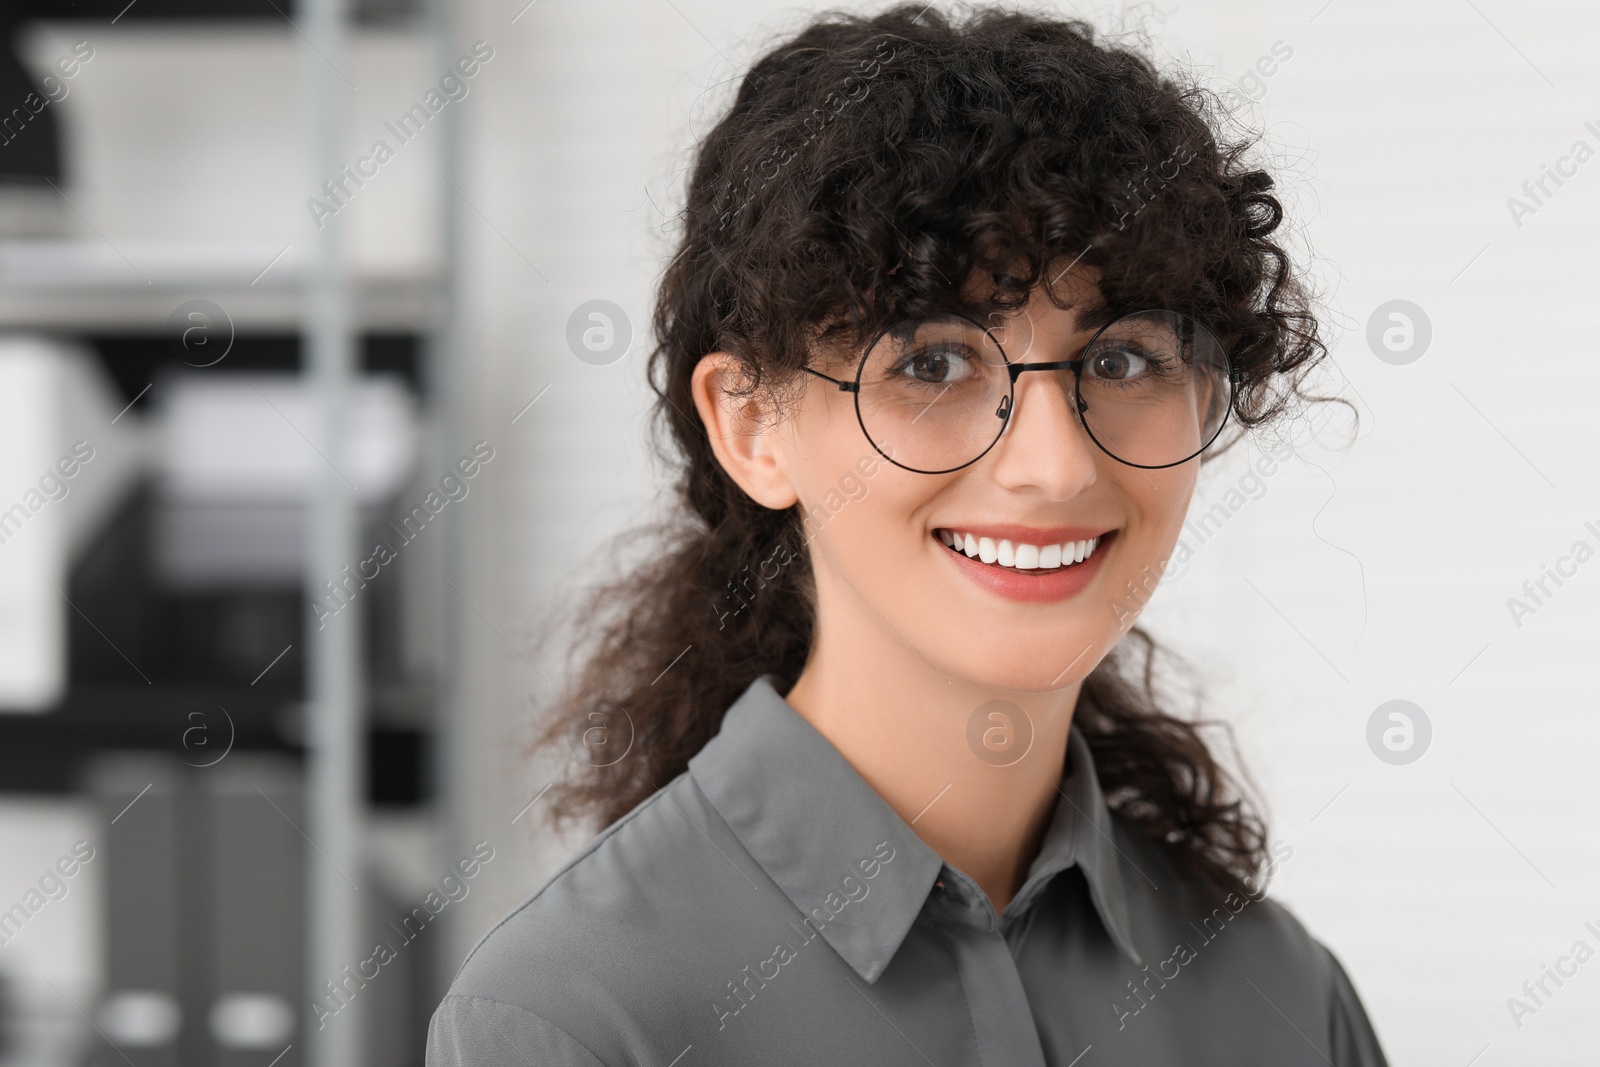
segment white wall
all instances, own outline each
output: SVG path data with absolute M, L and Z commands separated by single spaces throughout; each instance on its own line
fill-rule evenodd
M 1594 622 L 1600 568 L 1580 568 L 1535 615 L 1514 620 L 1506 601 L 1580 539 L 1600 550 L 1594 470 L 1595 343 L 1584 322 L 1597 276 L 1589 246 L 1600 233 L 1600 170 L 1584 167 L 1518 227 L 1506 201 L 1581 138 L 1600 151 L 1600 135 L 1583 129 L 1596 81 L 1581 46 L 1600 26 L 1592 5 L 1386 4 L 1318 0 L 1229 18 L 1218 4 L 1195 5 L 1173 20 L 1173 40 L 1233 78 L 1281 39 L 1294 53 L 1269 80 L 1261 112 L 1293 167 L 1295 201 L 1320 258 L 1339 335 L 1333 356 L 1363 409 L 1362 437 L 1352 449 L 1288 471 L 1229 525 L 1156 615 L 1175 640 L 1228 666 L 1216 711 L 1234 720 L 1271 803 L 1276 833 L 1297 847 L 1277 890 L 1339 954 L 1359 985 L 1395 1063 L 1588 1063 L 1600 1021 L 1600 969 L 1584 966 L 1533 1015 L 1514 1021 L 1506 1000 L 1581 939 L 1600 949 L 1585 920 L 1599 922 L 1596 757 Z M 1435 730 L 1428 754 L 1409 766 L 1388 766 L 1367 749 L 1365 723 L 1379 704 L 1400 697 L 1422 706 Z M 1432 324 L 1432 344 L 1416 362 L 1396 367 L 1375 357 L 1364 335 L 1373 310 L 1396 297 L 1421 305 Z

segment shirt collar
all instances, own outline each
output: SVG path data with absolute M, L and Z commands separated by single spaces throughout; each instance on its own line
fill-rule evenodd
M 1041 847 L 1016 898 L 1022 907 L 1058 872 L 1076 863 L 1084 874 L 1094 906 L 1113 941 L 1138 967 L 1144 964 L 1132 937 L 1127 894 L 1129 887 L 1127 866 L 1132 865 L 1115 842 L 1111 811 L 1106 804 L 1087 739 L 1074 722 L 1069 731 L 1068 762 L 1054 812 Z
M 854 769 L 838 750 L 778 693 L 776 675 L 764 674 L 752 682 L 727 710 L 718 734 L 689 761 L 690 775 L 753 859 L 863 980 L 874 983 L 889 963 L 924 906 L 944 862 Z M 1068 738 L 1071 766 L 1040 851 L 1017 898 L 1025 905 L 1054 874 L 1076 862 L 1083 869 L 1098 914 L 1116 943 L 1137 964 L 1143 965 L 1130 936 L 1119 851 L 1112 840 L 1112 827 L 1087 743 L 1074 725 Z

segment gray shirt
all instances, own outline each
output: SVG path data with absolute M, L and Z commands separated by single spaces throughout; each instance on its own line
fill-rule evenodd
M 1054 1067 L 1122 1065 L 1387 1067 L 1355 990 L 1336 958 L 1281 905 L 1259 894 L 1208 908 L 1181 873 L 1167 847 L 1136 834 L 1107 809 L 1086 740 L 1072 727 L 1060 800 L 1024 884 L 999 916 L 973 879 L 942 861 L 763 675 L 732 704 L 718 733 L 679 776 L 588 843 L 538 891 L 487 934 L 467 959 L 430 1023 L 428 1067 L 815 1064 Z

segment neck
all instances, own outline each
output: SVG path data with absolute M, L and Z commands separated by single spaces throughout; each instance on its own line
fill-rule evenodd
M 998 915 L 1016 894 L 1037 854 L 1058 798 L 1069 728 L 1081 684 L 1036 694 L 999 689 L 936 667 L 896 635 L 863 625 L 849 628 L 819 626 L 810 659 L 785 699 L 842 754 L 860 775 L 943 861 L 972 878 L 988 895 Z M 1031 723 L 1032 740 L 1019 760 L 1013 750 L 982 759 L 969 743 L 969 726 L 976 717 L 981 725 L 974 733 L 1015 727 L 1024 737 Z M 977 709 L 996 699 L 1021 707 L 1027 719 L 1018 724 L 988 717 Z

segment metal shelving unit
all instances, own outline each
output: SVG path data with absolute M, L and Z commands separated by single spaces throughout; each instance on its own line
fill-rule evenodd
M 395 901 L 358 874 L 365 814 L 374 801 L 416 805 L 432 791 L 434 816 L 450 828 L 449 792 L 458 749 L 431 724 L 447 724 L 459 685 L 455 617 L 464 609 L 452 599 L 433 597 L 445 639 L 437 672 L 427 679 L 395 676 L 390 634 L 369 642 L 357 615 L 319 630 L 302 591 L 257 594 L 247 606 L 114 584 L 136 580 L 139 532 L 149 530 L 150 487 L 131 494 L 68 589 L 85 610 L 73 624 L 74 675 L 65 700 L 43 715 L 0 715 L 0 765 L 16 769 L 8 788 L 39 793 L 71 789 L 102 804 L 110 862 L 147 895 L 184 905 L 174 923 L 149 922 L 151 913 L 112 909 L 113 937 L 138 936 L 108 952 L 111 982 L 169 982 L 182 1016 L 168 1045 L 97 1051 L 95 1061 L 198 1065 L 358 1067 L 422 1062 L 418 1035 L 438 990 L 437 959 L 413 949 L 403 978 L 355 1002 L 355 1022 L 316 1029 L 306 1005 L 318 987 L 367 954 L 373 923 Z M 348 401 L 361 361 L 362 338 L 413 337 L 407 374 L 426 414 L 424 469 L 437 469 L 454 442 L 458 404 L 447 363 L 452 352 L 457 205 L 447 195 L 436 205 L 444 234 L 436 271 L 345 272 L 337 223 L 324 228 L 317 248 L 248 241 L 120 241 L 68 236 L 0 238 L 0 331 L 117 339 L 160 336 L 176 306 L 199 295 L 225 308 L 241 351 L 299 338 L 301 372 L 313 383 L 320 414 L 308 435 L 330 463 L 313 499 L 305 558 L 308 588 L 356 557 L 364 517 L 340 468 Z M 293 649 L 264 680 L 232 676 L 187 645 L 189 662 L 154 680 L 85 677 L 97 641 L 135 641 L 134 628 L 173 625 L 175 641 L 241 613 L 288 628 Z M 251 886 L 302 889 L 302 900 L 273 902 L 270 936 L 295 935 L 293 951 L 274 951 L 263 988 L 295 989 L 291 1049 L 227 1045 L 214 996 L 250 977 L 251 948 L 232 933 L 261 920 L 225 900 Z M 339 58 L 349 23 L 348 0 L 302 0 L 291 12 L 306 43 L 307 128 L 312 128 L 316 171 L 331 174 L 341 161 Z M 225 708 L 234 761 L 213 767 L 191 757 L 174 722 Z M 420 22 L 447 63 L 456 54 L 449 4 L 437 0 Z M 460 582 L 459 538 L 449 517 L 434 532 L 442 575 Z M 447 175 L 458 165 L 453 114 L 440 124 Z M 362 1014 L 380 1014 L 397 1037 L 371 1043 Z M 170 971 L 141 976 L 138 959 L 167 960 Z M 125 817 L 112 809 L 137 800 L 141 775 L 152 788 Z M 368 616 L 400 609 L 375 597 L 362 605 Z M 295 865 L 273 867 L 270 854 L 294 849 Z M 265 822 L 256 796 L 280 809 Z M 238 848 L 240 835 L 259 841 L 260 850 Z M 396 1011 L 409 1012 L 411 1026 L 393 1026 Z M 362 0 L 368 12 L 400 5 Z M 279 366 L 282 352 L 258 359 Z

